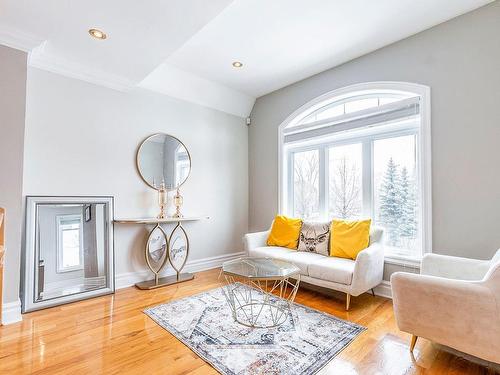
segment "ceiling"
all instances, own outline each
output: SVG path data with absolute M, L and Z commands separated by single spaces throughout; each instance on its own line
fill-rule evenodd
M 243 117 L 250 113 L 255 98 L 385 46 L 491 2 L 491 0 L 274 0 L 152 0 L 145 1 L 127 0 L 86 1 L 70 0 L 0 0 L 0 44 L 31 52 L 29 65 L 121 90 L 148 89 Z M 103 29 L 109 36 L 103 41 L 91 38 L 86 31 L 91 28 Z M 242 61 L 243 68 L 233 68 L 232 61 Z

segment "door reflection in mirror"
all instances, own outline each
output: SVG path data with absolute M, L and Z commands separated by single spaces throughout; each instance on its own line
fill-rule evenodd
M 106 252 L 105 209 L 104 204 L 42 204 L 37 208 L 37 218 L 38 256 L 35 276 L 37 280 L 36 287 L 36 299 L 39 301 L 106 287 L 106 265 L 107 259 Z

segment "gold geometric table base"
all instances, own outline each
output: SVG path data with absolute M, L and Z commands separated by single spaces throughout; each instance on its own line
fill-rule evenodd
M 284 323 L 288 315 L 292 310 L 292 305 L 299 287 L 300 281 L 300 275 L 294 275 L 295 279 L 288 277 L 280 278 L 282 279 L 272 277 L 259 279 L 251 279 L 247 277 L 241 276 L 236 277 L 221 270 L 221 274 L 224 275 L 225 283 L 223 283 L 222 290 L 231 310 L 234 321 L 246 326 L 254 328 L 271 328 L 276 327 Z
M 170 285 L 187 281 L 194 279 L 194 275 L 190 273 L 180 273 L 178 276 L 174 275 L 151 280 L 140 282 L 135 284 L 136 287 L 142 290 L 149 290 Z

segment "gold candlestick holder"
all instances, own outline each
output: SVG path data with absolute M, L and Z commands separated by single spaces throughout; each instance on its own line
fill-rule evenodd
M 158 219 L 162 219 L 166 218 L 166 211 L 168 199 L 168 193 L 165 187 L 165 186 L 164 182 L 162 182 L 159 189 L 158 190 L 158 203 L 160 207 L 160 212 L 157 216 Z
M 183 202 L 183 197 L 181 196 L 179 188 L 178 188 L 174 197 L 173 196 L 174 201 L 174 205 L 176 209 L 175 213 L 173 216 L 173 217 L 178 218 L 182 218 L 183 216 L 180 211 L 180 207 L 182 206 Z

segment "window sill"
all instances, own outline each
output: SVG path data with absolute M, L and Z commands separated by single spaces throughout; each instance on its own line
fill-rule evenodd
M 59 269 L 57 269 L 56 273 L 58 274 L 70 272 L 79 271 L 84 269 L 84 267 L 82 266 L 76 266 L 74 267 L 70 267 Z
M 384 262 L 387 264 L 395 265 L 416 269 L 420 269 L 421 263 L 421 257 L 409 257 L 393 254 L 389 255 L 386 255 L 385 258 Z

